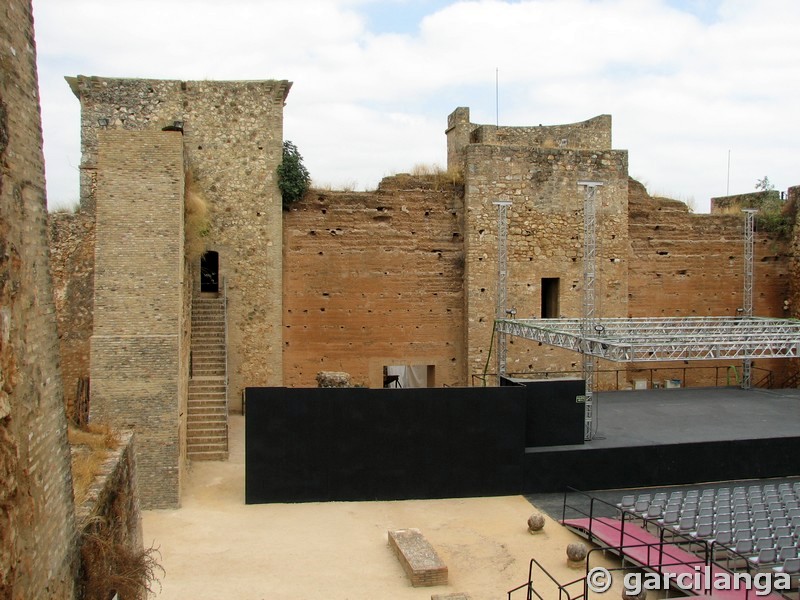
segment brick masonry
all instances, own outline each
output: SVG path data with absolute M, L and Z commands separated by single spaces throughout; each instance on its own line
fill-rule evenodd
M 462 188 L 449 184 L 435 185 L 431 180 L 400 176 L 385 179 L 376 193 L 313 192 L 284 215 L 284 384 L 291 386 L 316 387 L 315 374 L 326 369 L 350 373 L 353 385 L 383 387 L 383 365 L 431 365 L 437 385 L 459 385 L 464 381 L 463 326 L 463 243 L 461 230 Z
M 447 585 L 448 577 L 448 569 L 435 550 L 423 535 L 419 529 L 412 528 L 408 529 L 390 530 L 388 534 L 388 542 L 410 580 L 413 587 L 425 587 L 443 585 Z
M 0 8 L 0 598 L 71 598 L 74 590 L 73 571 L 75 564 L 75 525 L 70 466 L 61 378 L 58 367 L 58 343 L 52 285 L 50 280 L 44 171 L 31 0 L 7 0 Z
M 742 213 L 692 214 L 685 204 L 672 200 L 650 197 L 639 183 L 632 181 L 630 191 L 630 224 L 631 260 L 629 274 L 629 313 L 630 317 L 735 316 L 743 303 L 744 250 Z M 754 315 L 790 318 L 785 302 L 790 299 L 790 243 L 763 232 L 757 232 L 754 247 Z M 781 385 L 792 368 L 788 360 L 755 360 L 754 381 L 758 381 L 762 369 L 775 371 L 775 385 Z M 710 361 L 702 363 L 703 369 L 691 371 L 691 385 L 714 384 L 716 372 L 712 367 L 728 365 L 732 363 Z M 658 367 L 666 378 L 668 368 L 682 369 L 683 363 L 658 363 L 638 366 L 643 368 Z M 631 365 L 631 380 L 641 376 L 633 371 L 637 365 Z M 680 372 L 674 371 L 671 376 L 681 378 Z
M 604 317 L 734 314 L 741 302 L 741 218 L 734 214 L 692 215 L 682 203 L 650 197 L 628 174 L 628 152 L 612 148 L 611 117 L 605 114 L 576 124 L 532 127 L 499 127 L 469 123 L 469 110 L 461 107 L 448 117 L 447 142 L 452 183 L 408 176 L 387 178 L 376 192 L 315 192 L 283 213 L 274 174 L 281 157 L 283 105 L 291 85 L 285 81 L 239 82 L 189 82 L 78 77 L 68 79 L 82 106 L 81 214 L 53 218 L 54 272 L 68 395 L 78 377 L 85 376 L 88 332 L 94 332 L 91 364 L 94 415 L 137 428 L 142 447 L 154 453 L 140 464 L 141 488 L 146 506 L 176 505 L 185 443 L 184 412 L 188 374 L 191 294 L 198 289 L 198 266 L 182 262 L 182 186 L 185 167 L 213 209 L 207 247 L 220 253 L 220 273 L 228 286 L 230 410 L 240 411 L 243 386 L 313 386 L 317 371 L 349 371 L 355 385 L 382 386 L 382 366 L 401 364 L 427 365 L 434 385 L 471 385 L 488 367 L 497 288 L 497 200 L 512 201 L 508 214 L 508 306 L 520 317 L 542 316 L 546 280 L 558 281 L 558 316 L 579 317 L 583 294 L 583 179 L 603 182 L 598 191 L 597 316 Z M 782 316 L 795 310 L 788 248 L 780 240 L 760 233 L 756 244 L 756 314 Z M 508 371 L 514 374 L 581 370 L 577 354 L 511 338 L 508 349 Z M 625 386 L 640 377 L 645 365 L 622 366 L 600 361 L 599 369 L 619 369 Z M 774 370 L 779 385 L 793 368 L 787 361 L 758 361 L 755 368 Z M 161 219 L 153 190 L 164 190 L 170 204 L 169 219 Z M 125 398 L 134 393 L 129 408 L 112 408 L 111 398 Z M 169 160 L 159 162 L 164 144 L 172 148 Z M 618 383 L 599 376 L 600 388 Z M 171 491 L 159 489 L 164 475 Z M 84 265 L 94 249 L 95 265 Z M 94 283 L 93 305 L 86 300 Z
M 58 328 L 62 378 L 68 417 L 72 419 L 79 379 L 89 377 L 90 340 L 92 332 L 94 293 L 94 238 L 95 224 L 93 216 L 81 211 L 75 213 L 61 212 L 49 214 L 51 264 Z
M 91 395 L 90 419 L 109 423 L 114 427 L 135 429 L 138 439 L 138 486 L 144 508 L 176 507 L 180 501 L 180 483 L 185 455 L 185 392 L 181 384 L 189 366 L 182 361 L 185 323 L 183 229 L 184 153 L 181 132 L 143 131 L 103 131 L 98 139 L 98 173 L 96 203 L 97 228 L 94 284 L 94 319 L 91 346 Z
M 229 321 L 236 325 L 229 329 L 229 399 L 231 410 L 241 411 L 241 393 L 245 385 L 269 386 L 282 384 L 282 286 L 274 284 L 282 280 L 282 203 L 276 180 L 276 169 L 282 159 L 283 107 L 291 85 L 288 81 L 178 81 L 100 78 L 79 76 L 67 80 L 81 103 L 82 156 L 81 171 L 81 208 L 93 215 L 101 169 L 98 164 L 98 140 L 104 131 L 160 131 L 165 128 L 182 128 L 187 169 L 191 172 L 198 189 L 211 205 L 211 226 L 207 236 L 207 249 L 219 252 L 220 274 L 227 281 Z M 199 277 L 197 265 L 190 265 L 192 276 Z
M 467 109 L 460 108 L 449 118 L 448 143 L 449 168 L 463 170 L 465 182 L 465 312 L 467 376 L 478 376 L 486 369 L 496 309 L 497 279 L 497 237 L 498 215 L 494 200 L 512 201 L 507 218 L 508 240 L 507 308 L 515 308 L 518 319 L 542 316 L 542 278 L 559 279 L 559 316 L 578 317 L 581 313 L 583 289 L 583 192 L 577 181 L 598 180 L 604 184 L 598 191 L 597 225 L 598 239 L 597 279 L 597 315 L 606 317 L 627 316 L 629 246 L 628 241 L 628 152 L 611 149 L 611 120 L 607 115 L 572 125 L 531 128 L 491 128 L 492 135 L 480 135 L 488 127 L 468 123 Z M 511 338 L 508 347 L 507 372 L 579 370 L 579 356 L 569 352 Z M 487 366 L 490 373 L 497 372 L 493 361 Z M 465 129 L 472 130 L 469 136 L 462 134 Z

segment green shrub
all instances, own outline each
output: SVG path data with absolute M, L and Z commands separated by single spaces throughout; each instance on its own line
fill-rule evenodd
M 283 205 L 286 207 L 292 203 L 302 198 L 309 188 L 310 182 L 310 176 L 308 171 L 303 164 L 303 160 L 296 146 L 290 141 L 284 141 L 283 146 L 283 159 L 277 170 L 279 188 L 282 194 Z

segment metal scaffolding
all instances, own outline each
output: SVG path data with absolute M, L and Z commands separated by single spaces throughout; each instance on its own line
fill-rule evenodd
M 503 319 L 507 317 L 506 311 L 507 301 L 507 266 L 508 262 L 507 247 L 507 208 L 513 204 L 509 201 L 497 201 L 492 203 L 498 208 L 498 234 L 497 280 L 496 319 Z M 497 368 L 498 378 L 506 373 L 507 351 L 507 339 L 505 333 L 497 331 Z
M 752 317 L 753 311 L 754 245 L 754 233 L 755 215 L 758 209 L 742 209 L 745 214 L 744 233 L 744 272 L 743 295 L 743 305 L 742 309 L 744 317 Z M 743 361 L 741 388 L 750 390 L 751 384 L 752 361 L 746 357 Z
M 721 360 L 769 358 L 800 358 L 800 320 L 757 317 L 687 317 L 674 318 L 595 319 L 593 331 L 585 334 L 583 319 L 509 319 L 497 320 L 496 331 L 616 362 L 649 362 L 683 360 Z
M 581 333 L 583 337 L 588 337 L 595 328 L 595 307 L 596 257 L 597 252 L 596 209 L 596 197 L 597 187 L 602 186 L 602 182 L 590 181 L 579 181 L 578 185 L 584 187 L 584 223 L 583 290 L 583 306 L 581 324 Z M 584 440 L 591 440 L 593 436 L 594 404 L 593 392 L 594 388 L 595 357 L 589 353 L 582 351 L 582 373 L 585 380 L 585 396 L 584 401 L 585 421 Z

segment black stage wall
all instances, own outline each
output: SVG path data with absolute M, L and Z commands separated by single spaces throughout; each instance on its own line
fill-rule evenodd
M 592 448 L 588 445 L 582 447 L 528 448 L 525 458 L 525 493 L 563 491 L 569 486 L 583 490 L 647 487 L 705 482 L 792 476 L 798 473 L 793 457 L 800 455 L 800 436 L 756 439 L 736 439 L 725 441 L 691 442 L 677 442 L 673 444 L 643 444 L 635 446 Z
M 531 388 L 532 393 L 526 397 L 526 447 L 535 447 L 584 444 L 585 403 L 576 401 L 579 397 L 583 398 L 585 393 L 585 379 L 541 379 L 533 380 L 517 378 L 500 377 L 501 386 L 510 386 L 521 385 Z
M 518 494 L 523 490 L 523 465 L 525 442 L 526 398 L 535 391 L 525 387 L 496 388 L 360 389 L 246 388 L 245 393 L 246 421 L 246 503 L 461 497 Z

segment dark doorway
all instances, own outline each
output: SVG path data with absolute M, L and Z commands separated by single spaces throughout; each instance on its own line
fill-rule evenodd
M 201 256 L 200 271 L 201 283 L 200 292 L 212 292 L 217 293 L 219 290 L 219 257 L 217 251 L 207 251 Z
M 560 313 L 559 306 L 559 278 L 542 278 L 541 283 L 541 318 L 558 318 Z

